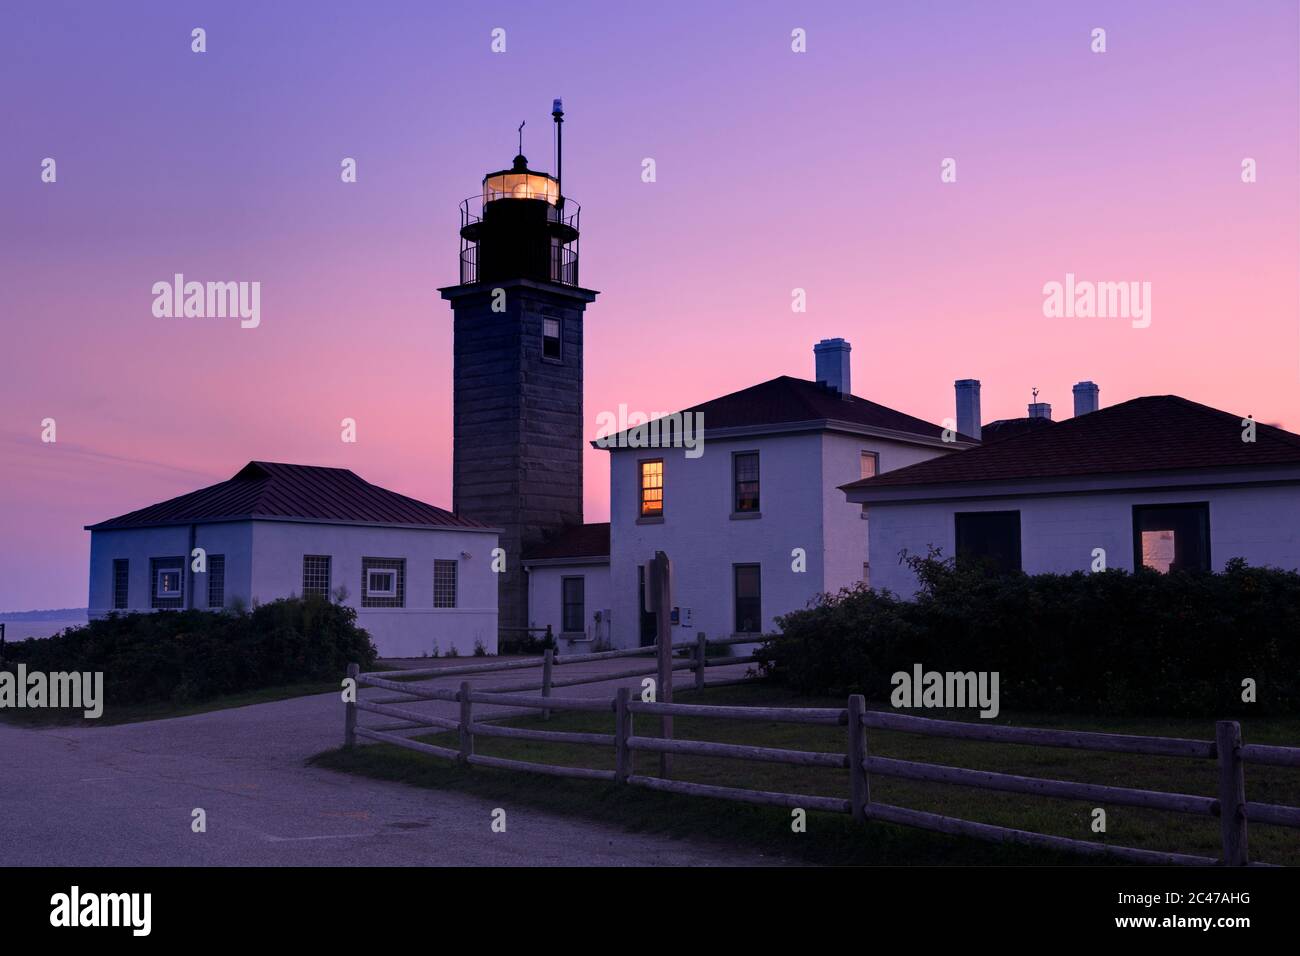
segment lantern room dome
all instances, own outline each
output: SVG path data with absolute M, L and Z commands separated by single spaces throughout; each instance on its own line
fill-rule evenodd
M 533 171 L 528 168 L 526 157 L 521 154 L 516 156 L 510 169 L 489 173 L 483 179 L 483 204 L 502 199 L 540 199 L 553 206 L 559 204 L 560 194 L 559 182 L 549 174 Z
M 511 168 L 488 173 L 483 178 L 481 192 L 461 203 L 461 280 L 463 284 L 521 278 L 577 286 L 579 203 L 561 193 L 560 178 L 529 169 L 527 158 L 521 154 L 515 157 Z

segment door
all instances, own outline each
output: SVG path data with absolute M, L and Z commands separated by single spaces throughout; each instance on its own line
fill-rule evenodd
M 640 629 L 640 647 L 651 646 L 657 643 L 657 614 L 647 610 L 645 600 L 645 565 L 638 565 L 638 598 Z

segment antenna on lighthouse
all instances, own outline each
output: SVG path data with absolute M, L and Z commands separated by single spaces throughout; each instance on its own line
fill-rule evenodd
M 522 130 L 526 124 L 526 120 L 522 121 L 518 128 L 519 138 L 519 149 L 518 151 L 519 155 L 522 155 Z
M 556 143 L 556 183 L 558 196 L 557 207 L 562 209 L 564 202 L 562 186 L 562 136 L 563 110 L 562 99 L 556 97 L 553 101 L 553 110 L 552 115 L 555 123 Z

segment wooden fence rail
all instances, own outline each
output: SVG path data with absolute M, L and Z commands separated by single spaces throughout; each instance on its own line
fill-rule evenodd
M 364 679 L 364 683 L 404 694 L 405 698 L 387 700 L 380 703 L 398 703 L 423 697 L 404 686 L 411 677 L 444 677 L 485 674 L 510 670 L 541 669 L 541 684 L 536 681 L 482 688 L 481 692 L 512 694 L 539 691 L 547 697 L 557 688 L 656 675 L 660 669 L 657 663 L 613 673 L 603 673 L 567 678 L 554 676 L 555 669 L 564 666 L 628 657 L 644 657 L 658 654 L 657 644 L 644 647 L 562 656 L 549 649 L 541 657 L 488 663 L 401 670 L 402 680 L 393 679 L 392 671 L 351 674 Z M 690 651 L 690 656 L 671 666 L 670 671 L 694 671 L 696 690 L 708 686 L 724 686 L 743 682 L 746 678 L 705 681 L 706 668 L 756 662 L 758 658 L 753 655 L 708 658 L 708 648 L 757 643 L 753 636 L 733 636 L 706 640 L 702 633 L 695 641 L 677 642 L 670 645 L 673 651 Z M 455 692 L 443 691 L 443 696 L 432 699 L 452 700 Z M 549 719 L 551 708 L 543 708 L 542 719 Z
M 934 719 L 866 709 L 862 695 L 851 695 L 845 708 L 754 707 L 670 703 L 637 700 L 625 685 L 610 699 L 552 697 L 551 687 L 640 676 L 641 669 L 568 682 L 551 681 L 536 694 L 473 689 L 466 681 L 456 690 L 411 686 L 359 670 L 355 663 L 347 669 L 358 685 L 398 691 L 415 699 L 458 702 L 458 720 L 360 699 L 345 706 L 345 745 L 352 746 L 358 736 L 469 765 L 618 783 L 677 794 L 850 814 L 858 821 L 879 821 L 1001 843 L 1015 843 L 1131 862 L 1186 865 L 1248 865 L 1247 822 L 1300 828 L 1300 808 L 1246 801 L 1244 764 L 1300 767 L 1300 747 L 1243 744 L 1237 721 L 1218 721 L 1213 741 L 1006 726 Z M 885 804 L 870 799 L 870 781 L 874 775 L 1045 797 L 1143 808 L 1219 818 L 1223 853 L 1220 858 L 1120 846 L 1027 831 Z M 944 738 L 1083 750 L 1216 760 L 1220 771 L 1216 797 L 1014 775 L 869 755 L 868 731 L 881 729 Z M 696 755 L 849 771 L 849 799 L 726 787 L 636 773 L 636 753 Z M 823 752 L 635 735 L 636 715 L 842 726 L 846 728 L 845 752 Z M 561 766 L 475 754 L 474 737 L 493 737 L 614 748 L 615 770 Z M 526 712 L 574 711 L 611 714 L 613 733 L 564 732 L 508 727 L 474 718 L 474 704 L 520 707 Z M 425 728 L 458 732 L 456 749 L 412 741 L 402 734 Z M 359 709 L 403 721 L 400 732 L 357 726 Z M 674 668 L 695 670 L 697 683 L 710 663 L 704 642 L 674 645 L 694 650 L 691 660 Z M 565 658 L 565 663 L 655 653 L 654 647 Z M 432 671 L 439 676 L 489 673 L 491 667 L 455 668 Z M 750 658 L 719 658 L 716 663 L 742 663 Z

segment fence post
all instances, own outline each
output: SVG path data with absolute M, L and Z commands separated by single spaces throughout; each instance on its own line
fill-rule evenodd
M 553 649 L 548 647 L 544 652 L 543 663 L 543 673 L 542 696 L 547 697 L 551 696 L 552 686 L 552 681 L 553 661 L 554 653 Z M 543 709 L 542 714 L 542 720 L 549 720 L 551 712 L 549 709 Z
M 460 712 L 458 728 L 459 734 L 459 748 L 458 761 L 465 764 L 473 751 L 473 736 L 470 729 L 472 718 L 472 704 L 470 698 L 470 685 L 468 681 L 462 681 L 458 697 Z
M 616 725 L 615 729 L 616 741 L 616 780 L 621 783 L 626 783 L 632 771 L 632 752 L 628 745 L 628 739 L 632 734 L 632 714 L 629 709 L 630 689 L 626 686 L 617 688 L 615 703 Z
M 854 821 L 866 821 L 866 806 L 869 801 L 869 781 L 865 765 L 867 754 L 866 736 L 863 721 L 865 706 L 864 695 L 856 694 L 848 697 L 848 742 L 847 757 L 849 765 L 850 793 L 851 812 Z
M 1220 818 L 1223 850 L 1223 864 L 1229 866 L 1246 866 L 1248 861 L 1247 825 L 1245 811 L 1244 763 L 1240 757 L 1241 737 L 1240 723 L 1233 721 L 1217 721 L 1216 726 L 1216 746 L 1219 768 L 1219 789 Z
M 706 636 L 704 632 L 697 632 L 697 639 L 695 679 L 695 687 L 696 691 L 705 689 Z
M 657 683 L 656 702 L 671 703 L 673 698 L 672 641 L 672 628 L 671 615 L 673 596 L 671 561 L 664 551 L 656 551 L 648 577 L 652 586 L 657 625 Z M 672 777 L 673 755 L 663 751 L 659 756 L 659 777 L 667 779 Z M 664 715 L 660 717 L 661 737 L 668 740 L 673 739 L 673 720 L 671 716 Z
M 355 744 L 356 737 L 357 709 L 355 702 L 346 702 L 345 707 L 345 732 L 344 746 L 351 749 Z M 347 668 L 347 677 L 354 682 L 353 690 L 354 694 L 359 693 L 359 686 L 356 682 L 359 672 L 359 663 L 350 663 Z

